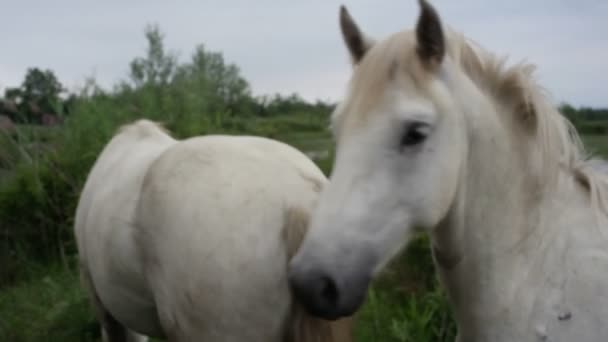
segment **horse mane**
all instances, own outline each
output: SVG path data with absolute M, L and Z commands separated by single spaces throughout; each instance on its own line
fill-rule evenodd
M 537 83 L 534 74 L 536 66 L 529 63 L 522 62 L 507 67 L 507 58 L 494 55 L 461 34 L 450 31 L 448 41 L 448 54 L 457 62 L 468 77 L 489 95 L 509 109 L 519 131 L 514 133 L 531 135 L 537 152 L 535 156 L 539 158 L 538 173 L 547 187 L 553 186 L 561 170 L 566 170 L 590 193 L 592 204 L 598 214 L 602 211 L 608 214 L 608 173 L 602 165 L 606 165 L 606 161 L 592 156 L 586 151 L 579 135 L 572 123 L 562 114 L 550 100 L 545 89 Z
M 539 148 L 539 153 L 547 172 L 555 172 L 564 167 L 572 171 L 576 170 L 581 162 L 585 162 L 588 156 L 579 136 L 571 122 L 552 104 L 545 89 L 538 84 L 534 76 L 535 65 L 523 62 L 507 67 L 507 58 L 494 55 L 460 34 L 450 32 L 448 52 L 466 74 L 479 88 L 508 109 L 517 125 L 518 133 L 531 134 Z
M 292 311 L 286 333 L 285 342 L 352 342 L 352 318 L 346 318 L 335 321 L 328 321 L 317 318 L 310 315 L 297 303 L 293 303 Z M 301 208 L 293 207 L 286 209 L 285 215 L 284 236 L 289 261 L 295 255 L 301 244 L 305 235 L 308 230 L 310 218 L 310 212 Z

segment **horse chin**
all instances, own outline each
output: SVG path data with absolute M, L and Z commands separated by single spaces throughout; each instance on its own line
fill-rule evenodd
M 343 317 L 351 316 L 357 312 L 365 302 L 367 295 L 369 286 L 371 282 L 371 278 L 367 277 L 359 284 L 353 284 L 353 289 L 350 294 L 350 298 L 345 298 L 341 301 L 338 313 Z M 350 285 L 346 284 L 345 286 L 347 287 Z M 337 317 L 340 318 L 340 316 Z

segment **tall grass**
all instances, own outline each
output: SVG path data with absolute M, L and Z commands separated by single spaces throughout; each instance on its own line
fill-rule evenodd
M 95 320 L 89 305 L 89 299 L 79 286 L 78 275 L 74 270 L 62 267 L 48 265 L 43 269 L 36 270 L 36 276 L 29 281 L 0 291 L 0 341 L 22 342 L 37 341 L 99 341 L 100 335 L 99 325 Z
M 440 286 L 434 270 L 428 239 L 425 235 L 421 235 L 412 241 L 408 247 L 396 258 L 389 265 L 374 282 L 368 294 L 367 302 L 358 314 L 356 330 L 358 341 L 375 341 L 404 342 L 427 341 L 453 341 L 456 333 L 456 327 L 444 292 Z

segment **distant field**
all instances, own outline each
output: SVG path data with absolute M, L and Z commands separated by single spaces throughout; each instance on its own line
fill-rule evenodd
M 588 151 L 589 152 L 594 154 L 603 156 L 608 158 L 608 135 L 582 135 L 582 139 Z
M 326 131 L 320 132 L 296 132 L 290 133 L 283 135 L 279 135 L 277 139 L 284 141 L 304 151 L 317 151 L 328 150 L 332 145 L 332 138 L 330 133 Z

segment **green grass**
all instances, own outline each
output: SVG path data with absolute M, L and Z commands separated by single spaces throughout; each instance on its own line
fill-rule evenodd
M 80 288 L 76 271 L 54 266 L 48 267 L 35 278 L 0 291 L 0 341 L 22 342 L 31 341 L 95 341 L 99 339 L 99 328 L 93 317 L 87 297 Z
M 608 135 L 583 135 L 581 138 L 588 151 L 593 154 L 601 156 L 608 157 Z
M 357 315 L 356 334 L 356 340 L 361 342 L 374 341 L 414 342 L 421 341 L 451 341 L 455 338 L 456 327 L 451 315 L 446 296 L 440 286 L 435 274 L 426 236 L 421 236 L 416 239 L 397 257 L 388 266 L 374 282 L 370 290 L 365 304 Z
M 373 284 L 365 304 L 357 315 L 355 331 L 356 341 L 362 342 L 375 341 L 401 342 L 452 341 L 457 331 L 445 295 L 436 278 L 428 246 L 428 239 L 420 236 L 399 257 L 394 260 Z M 0 341 L 99 341 L 99 328 L 93 317 L 87 297 L 80 287 L 77 273 L 73 267 L 30 264 L 26 275 L 7 287 L 0 288 Z M 329 134 L 325 131 L 295 133 L 281 132 L 275 137 L 305 151 L 331 150 L 332 143 Z M 590 151 L 604 156 L 608 155 L 608 136 L 582 136 Z M 325 172 L 329 172 L 331 165 L 331 157 L 317 161 Z M 268 122 L 266 127 L 280 127 Z
M 304 132 L 290 133 L 276 136 L 276 139 L 283 141 L 294 146 L 299 149 L 303 151 L 326 151 L 332 148 L 333 141 L 331 135 L 329 131 L 317 131 L 313 132 Z

